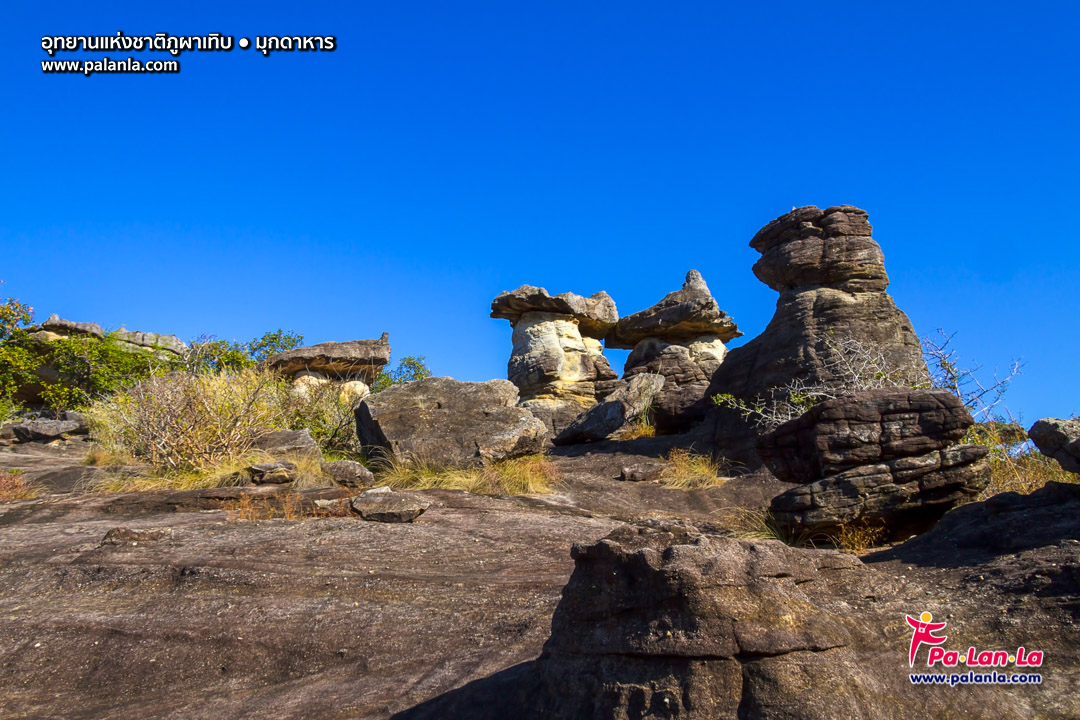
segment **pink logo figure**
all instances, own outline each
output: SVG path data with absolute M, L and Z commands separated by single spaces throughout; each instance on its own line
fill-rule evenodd
M 914 630 L 909 653 L 909 666 L 913 667 L 917 652 L 921 644 L 934 645 L 939 645 L 947 641 L 947 636 L 937 637 L 932 634 L 942 629 L 948 624 L 944 622 L 936 623 L 931 622 L 933 618 L 931 612 L 923 611 L 918 621 L 910 616 L 905 616 L 907 622 Z

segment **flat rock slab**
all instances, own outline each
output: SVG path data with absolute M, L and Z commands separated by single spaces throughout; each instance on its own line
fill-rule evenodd
M 351 499 L 350 505 L 353 511 L 365 520 L 389 523 L 410 523 L 422 514 L 431 505 L 430 501 L 415 493 L 394 492 L 384 486 L 366 491 Z

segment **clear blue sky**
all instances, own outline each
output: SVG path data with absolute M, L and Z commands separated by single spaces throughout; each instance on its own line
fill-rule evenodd
M 279 327 L 301 331 L 309 342 L 374 337 L 389 330 L 395 355 L 423 354 L 436 372 L 464 379 L 503 377 L 511 343 L 508 323 L 487 318 L 493 296 L 528 282 L 556 292 L 610 292 L 623 315 L 644 308 L 679 286 L 687 269 L 698 268 L 749 339 L 761 331 L 773 313 L 776 294 L 754 278 L 749 240 L 759 227 L 796 205 L 855 204 L 868 210 L 892 280 L 891 292 L 922 335 L 940 327 L 957 332 L 957 347 L 992 371 L 1021 355 L 1028 363 L 1007 404 L 1026 421 L 1080 412 L 1080 307 L 1077 205 L 1080 194 L 1080 14 L 1075 3 L 887 3 L 545 2 L 348 2 L 20 3 L 6 8 L 0 34 L 4 97 L 0 190 L 0 293 L 29 301 L 39 311 L 113 327 L 245 339 Z M 115 34 L 335 35 L 340 47 L 333 53 L 183 53 L 176 75 L 45 75 L 42 35 Z M 57 59 L 125 58 L 122 52 L 58 53 Z

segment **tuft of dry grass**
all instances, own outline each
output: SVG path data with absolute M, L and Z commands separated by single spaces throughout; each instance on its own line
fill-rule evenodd
M 304 518 L 341 517 L 347 516 L 350 512 L 346 501 L 336 503 L 328 507 L 320 507 L 312 502 L 304 500 L 299 494 L 292 490 L 278 495 L 268 496 L 242 495 L 235 501 L 224 504 L 223 508 L 227 511 L 227 518 L 231 521 L 251 521 L 273 519 L 295 520 Z
M 282 460 L 288 460 L 296 465 L 298 477 L 290 486 L 293 490 L 334 487 L 334 481 L 323 472 L 319 459 L 306 455 L 283 457 L 272 457 L 265 453 L 255 451 L 239 457 L 230 458 L 207 470 L 166 471 L 142 476 L 128 476 L 120 475 L 102 480 L 93 485 L 91 490 L 97 492 L 129 492 L 136 491 L 208 489 L 243 485 L 250 481 L 245 469 L 251 465 Z
M 83 461 L 84 465 L 100 467 L 120 466 L 136 464 L 138 462 L 128 454 L 115 449 L 107 449 L 100 445 L 96 445 L 91 446 Z
M 882 523 L 855 522 L 850 524 L 845 524 L 829 534 L 835 548 L 843 552 L 859 555 L 864 553 L 872 548 L 880 546 L 887 537 L 887 531 Z
M 717 511 L 721 525 L 734 537 L 743 539 L 760 540 L 777 540 L 793 547 L 815 547 L 815 541 L 829 541 L 829 538 L 817 533 L 793 530 L 780 523 L 769 510 L 739 507 L 727 507 Z
M 986 422 L 974 424 L 963 441 L 988 447 L 990 452 L 987 458 L 990 467 L 991 481 L 976 499 L 981 501 L 1003 492 L 1014 491 L 1023 494 L 1028 494 L 1044 486 L 1047 482 L 1054 481 L 1068 483 L 1080 483 L 1080 476 L 1064 470 L 1057 461 L 1040 453 L 1027 438 L 1026 431 L 1018 423 Z
M 656 427 L 647 422 L 636 422 L 630 424 L 616 432 L 610 439 L 623 441 L 641 438 L 650 438 L 656 436 Z
M 379 483 L 398 489 L 445 489 L 460 490 L 476 494 L 500 496 L 546 494 L 551 493 L 559 482 L 559 473 L 551 460 L 541 454 L 501 461 L 481 468 L 461 468 L 447 467 L 420 459 L 405 461 L 390 457 L 377 462 L 375 470 Z
M 32 499 L 38 496 L 40 492 L 39 488 L 25 481 L 18 472 L 0 471 L 0 502 L 11 502 L 11 501 Z
M 688 490 L 720 486 L 727 482 L 728 478 L 724 474 L 728 469 L 725 463 L 710 455 L 698 454 L 684 448 L 676 448 L 671 450 L 665 458 L 666 462 L 660 477 L 660 483 L 668 488 Z

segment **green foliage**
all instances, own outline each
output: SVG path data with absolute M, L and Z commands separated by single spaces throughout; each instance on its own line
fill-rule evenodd
M 22 386 L 35 381 L 34 370 L 41 364 L 41 360 L 25 346 L 27 335 L 25 327 L 33 321 L 33 308 L 13 298 L 7 298 L 0 305 L 0 401 L 6 404 L 8 414 L 12 414 L 15 408 L 11 396 Z M 0 408 L 0 415 L 5 411 Z
M 223 340 L 210 336 L 203 336 L 191 344 L 189 348 L 187 362 L 189 369 L 195 371 L 232 372 L 251 367 L 273 355 L 300 346 L 303 341 L 303 335 L 289 331 L 277 329 L 245 343 Z
M 397 368 L 391 371 L 382 370 L 372 386 L 372 392 L 377 393 L 391 386 L 431 377 L 432 373 L 426 364 L 424 356 L 407 356 L 399 361 Z
M 111 332 L 104 339 L 93 336 L 75 336 L 46 342 L 42 353 L 45 360 L 57 370 L 59 382 L 48 384 L 41 395 L 45 403 L 54 410 L 83 408 L 92 401 L 148 377 L 156 370 L 170 370 L 179 368 L 180 362 L 159 356 L 151 351 L 138 351 L 126 348 Z

